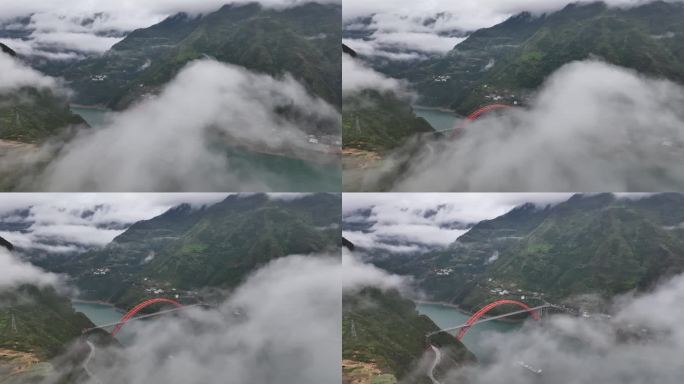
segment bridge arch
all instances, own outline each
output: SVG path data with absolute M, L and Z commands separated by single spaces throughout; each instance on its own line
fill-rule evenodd
M 529 312 L 533 319 L 539 321 L 541 318 L 540 314 L 535 310 L 534 310 L 526 304 L 522 302 L 514 300 L 498 300 L 484 306 L 469 318 L 464 327 L 460 329 L 456 337 L 460 341 L 465 335 L 472 325 L 488 312 L 494 308 L 503 305 L 515 305 L 529 311 Z
M 457 138 L 462 132 L 468 124 L 478 119 L 483 115 L 495 110 L 501 110 L 511 108 L 511 105 L 501 104 L 489 104 L 481 107 L 466 117 L 458 128 L 454 130 L 450 138 L 453 139 Z
M 166 298 L 152 298 L 144 301 L 138 304 L 127 312 L 120 320 L 112 331 L 110 335 L 115 336 L 119 332 L 125 323 L 129 320 L 137 313 L 144 308 L 153 304 L 158 303 L 167 303 L 173 305 L 178 308 L 182 308 L 183 305 L 174 300 Z

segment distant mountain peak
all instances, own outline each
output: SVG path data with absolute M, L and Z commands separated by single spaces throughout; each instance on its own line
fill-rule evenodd
M 14 248 L 13 244 L 8 241 L 2 237 L 0 237 L 0 246 L 5 248 L 10 251 L 12 251 Z
M 15 57 L 17 55 L 15 51 L 3 43 L 0 43 L 0 48 L 2 51 L 3 52 L 10 55 L 11 56 Z

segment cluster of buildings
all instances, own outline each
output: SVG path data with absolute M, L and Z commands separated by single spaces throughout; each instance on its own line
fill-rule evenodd
M 176 299 L 180 298 L 180 294 L 176 288 L 172 288 L 168 289 L 161 288 L 151 285 L 144 288 L 145 292 L 152 295 L 168 297 L 172 297 Z M 151 284 L 152 282 L 148 277 L 144 277 L 143 280 L 146 284 Z
M 489 294 L 497 296 L 509 296 L 513 295 L 518 296 L 521 301 L 533 299 L 543 299 L 544 294 L 540 292 L 530 291 L 525 291 L 519 288 L 517 288 L 517 284 L 511 283 L 507 285 L 500 283 L 490 277 L 487 281 L 489 288 Z
M 433 81 L 436 82 L 440 82 L 444 83 L 449 81 L 451 78 L 451 76 L 449 75 L 435 75 L 437 76 L 433 76 Z

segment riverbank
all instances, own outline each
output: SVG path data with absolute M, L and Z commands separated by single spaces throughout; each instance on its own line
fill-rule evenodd
M 119 309 L 118 307 L 117 307 L 113 304 L 108 302 L 97 300 L 86 300 L 73 298 L 69 298 L 72 303 L 81 304 L 92 304 L 110 306 Z
M 277 149 L 271 148 L 265 145 L 246 142 L 239 142 L 226 140 L 226 145 L 232 149 L 237 149 L 258 154 L 277 157 L 281 157 L 293 160 L 299 160 L 307 163 L 326 166 L 339 164 L 339 160 L 341 155 L 341 148 L 319 144 L 320 148 L 289 147 L 285 147 Z
M 428 110 L 441 112 L 448 113 L 456 115 L 458 115 L 458 113 L 457 112 L 447 108 L 441 107 L 434 107 L 424 106 L 416 104 L 412 105 L 412 108 L 417 109 Z
M 431 301 L 413 300 L 417 305 L 436 305 L 450 308 L 454 309 L 458 311 L 464 315 L 471 317 L 474 313 L 466 310 L 456 305 L 444 302 L 435 301 Z M 524 319 L 510 319 L 502 318 L 496 320 L 505 323 L 513 324 L 517 324 L 521 323 L 525 321 Z M 480 318 L 483 320 L 487 319 L 490 316 L 484 315 Z
M 113 111 L 109 109 L 105 106 L 99 105 L 89 105 L 73 104 L 69 104 L 69 108 L 85 109 L 89 110 L 105 112 L 111 112 Z

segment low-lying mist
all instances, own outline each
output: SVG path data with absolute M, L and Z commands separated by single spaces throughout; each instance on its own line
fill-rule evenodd
M 679 276 L 650 293 L 634 297 L 622 297 L 615 300 L 612 317 L 596 316 L 589 318 L 560 315 L 545 319 L 542 325 L 530 320 L 519 332 L 495 333 L 482 339 L 481 346 L 486 352 L 488 362 L 453 370 L 440 380 L 443 384 L 478 383 L 497 384 L 557 383 L 580 384 L 598 383 L 607 384 L 646 383 L 679 384 L 684 373 L 681 358 L 684 354 L 684 312 L 680 304 L 684 297 L 684 276 Z M 523 367 L 522 363 L 542 373 L 535 373 Z
M 60 288 L 64 280 L 58 275 L 47 272 L 27 262 L 23 261 L 4 248 L 0 247 L 0 291 L 15 288 L 21 285 L 28 284 L 42 287 L 47 286 L 52 286 L 56 288 Z
M 388 157 L 382 170 L 366 176 L 364 190 L 389 189 L 399 191 L 514 191 L 557 192 L 580 191 L 647 191 L 680 190 L 684 187 L 684 130 L 684 88 L 672 82 L 643 76 L 633 71 L 591 60 L 567 64 L 551 76 L 527 107 L 511 109 L 500 116 L 485 116 L 467 126 L 463 135 L 455 141 L 444 140 L 425 143 L 411 142 Z
M 237 384 L 266 383 L 338 383 L 342 381 L 340 365 L 341 353 L 342 290 L 360 288 L 372 282 L 389 288 L 402 284 L 399 278 L 387 277 L 384 272 L 358 262 L 346 255 L 342 264 L 339 254 L 295 255 L 275 260 L 253 273 L 240 287 L 229 293 L 225 301 L 209 309 L 190 308 L 178 316 L 157 317 L 156 320 L 126 325 L 135 329 L 135 341 L 126 347 L 96 347 L 86 366 L 91 375 L 86 381 L 90 383 L 164 384 L 229 382 Z M 76 365 L 59 367 L 62 373 L 83 366 L 81 361 Z
M 0 167 L 0 173 L 19 175 L 13 185 L 15 190 L 76 191 L 268 191 L 272 187 L 267 183 L 268 175 L 253 173 L 235 165 L 228 153 L 231 144 L 269 153 L 312 151 L 306 135 L 313 132 L 339 132 L 340 116 L 336 109 L 321 99 L 310 95 L 301 84 L 287 74 L 279 79 L 251 72 L 243 68 L 210 60 L 200 60 L 189 64 L 155 96 L 150 96 L 127 110 L 113 115 L 110 122 L 98 129 L 81 129 L 67 139 L 57 138 L 28 153 L 24 150 L 14 159 Z

